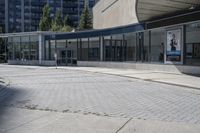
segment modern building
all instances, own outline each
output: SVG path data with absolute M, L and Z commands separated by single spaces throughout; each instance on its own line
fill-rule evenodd
M 5 24 L 5 9 L 4 11 L 5 7 L 5 1 L 0 1 L 0 26 L 4 32 L 5 30 L 4 31 Z
M 74 24 L 76 26 L 77 26 L 83 9 L 84 7 L 84 0 L 0 0 L 0 26 L 3 27 L 4 31 L 7 33 L 20 32 L 24 32 L 37 31 L 39 26 L 39 22 L 42 14 L 42 10 L 44 6 L 44 5 L 48 4 L 51 8 L 51 17 L 54 17 L 57 10 L 61 10 L 63 16 L 68 15 Z M 95 0 L 88 0 L 88 4 L 91 10 L 95 3 Z
M 97 66 L 116 67 L 127 68 L 150 69 L 167 71 L 168 72 L 179 71 L 187 73 L 196 73 L 200 74 L 200 8 L 199 10 L 200 0 L 180 0 L 176 1 L 172 0 L 120 0 L 99 0 L 93 9 L 94 20 L 94 30 L 69 33 L 38 32 L 11 34 L 5 34 L 1 36 L 8 38 L 8 46 L 9 50 L 8 59 L 10 64 L 23 64 L 46 65 L 71 65 L 77 62 L 80 66 Z

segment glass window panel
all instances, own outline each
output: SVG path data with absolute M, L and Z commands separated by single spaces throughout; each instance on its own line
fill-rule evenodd
M 29 36 L 24 36 L 22 37 L 21 38 L 21 60 L 25 61 L 28 60 L 29 60 L 30 54 L 30 47 Z
M 84 61 L 88 61 L 88 44 L 89 46 L 88 42 L 88 38 L 83 38 L 85 39 L 81 39 L 81 43 L 82 47 L 81 52 L 82 56 L 81 54 L 81 60 Z
M 90 41 L 89 46 L 89 60 L 92 61 L 99 61 L 100 59 L 100 38 L 99 37 L 97 38 L 90 38 L 89 41 Z
M 186 64 L 191 65 L 200 65 L 200 22 L 196 22 L 198 23 L 194 23 L 186 25 Z
M 144 34 L 144 43 L 143 56 L 143 60 L 144 62 L 148 62 L 149 60 L 149 31 L 145 31 Z M 164 60 L 164 55 L 162 55 L 163 57 Z
M 50 43 L 50 60 L 55 60 L 55 57 L 54 56 L 56 52 L 55 40 L 51 40 Z
M 164 62 L 164 52 L 165 36 L 165 30 L 163 29 L 160 29 L 156 30 L 152 30 L 151 33 L 151 61 L 154 62 Z
M 106 36 L 106 38 L 105 36 L 103 41 L 104 45 L 104 60 L 107 61 L 112 61 L 111 55 L 112 51 L 111 53 L 111 47 L 112 43 L 111 45 L 112 41 L 110 36 Z
M 136 33 L 127 33 L 126 35 L 125 33 L 125 37 L 126 49 L 126 61 L 136 61 Z
M 117 35 L 113 35 L 112 38 L 112 45 L 111 50 L 112 54 L 111 52 L 112 61 L 123 61 L 124 57 L 124 52 L 125 54 L 124 49 L 125 47 L 123 45 L 123 35 L 121 34 Z
M 13 60 L 13 55 L 14 57 L 13 53 L 14 55 L 13 50 L 13 44 L 12 37 L 9 37 L 8 40 L 8 58 L 9 60 Z
M 14 53 L 14 60 L 20 60 L 21 59 L 20 56 L 21 52 L 20 47 L 20 37 L 13 37 L 13 41 Z
M 39 56 L 39 52 L 38 54 L 39 48 L 39 37 L 35 35 L 34 36 L 30 36 L 30 60 L 38 60 Z

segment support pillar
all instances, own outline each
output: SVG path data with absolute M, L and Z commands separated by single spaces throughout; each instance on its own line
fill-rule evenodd
M 104 49 L 103 42 L 103 37 L 100 37 L 100 61 L 103 61 L 104 55 L 104 51 L 103 53 Z
M 43 57 L 42 59 L 43 55 L 43 47 L 42 49 L 43 42 L 43 38 L 42 34 L 39 34 L 39 51 L 38 49 L 39 55 L 39 65 L 42 65 L 42 61 Z

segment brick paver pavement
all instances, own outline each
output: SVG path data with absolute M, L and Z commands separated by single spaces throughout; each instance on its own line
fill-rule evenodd
M 145 81 L 122 77 L 88 72 L 84 71 L 72 70 L 56 69 L 44 67 L 19 67 L 2 65 L 0 68 L 0 77 L 10 80 L 10 84 L 9 88 L 0 88 L 0 106 L 4 107 L 23 108 L 35 110 L 40 110 L 78 113 L 83 114 L 91 114 L 112 117 L 135 118 L 139 119 L 154 120 L 169 122 L 179 122 L 195 124 L 200 124 L 200 91 L 186 88 L 162 84 Z

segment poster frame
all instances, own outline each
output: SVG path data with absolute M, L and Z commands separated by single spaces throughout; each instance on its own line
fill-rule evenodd
M 184 65 L 183 64 L 183 60 L 184 56 L 183 58 L 184 49 L 184 45 L 183 30 L 183 26 L 180 26 L 176 27 L 166 28 L 165 37 L 166 38 L 165 41 L 165 45 L 164 52 L 165 50 L 164 55 L 164 63 L 167 64 Z M 179 61 L 167 61 L 167 34 L 169 31 L 173 31 L 174 30 L 180 30 L 181 34 L 180 32 L 181 36 L 180 34 L 181 38 L 180 41 L 181 41 L 180 43 L 181 47 L 180 45 L 181 53 L 181 60 Z

